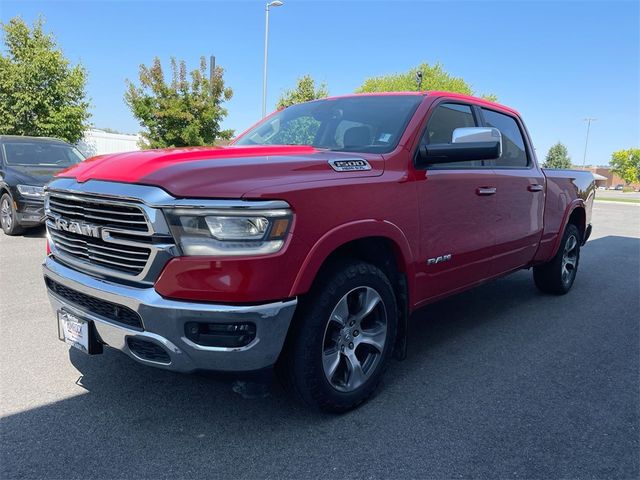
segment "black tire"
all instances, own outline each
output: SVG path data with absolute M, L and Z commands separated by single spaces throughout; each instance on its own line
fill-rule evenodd
M 358 261 L 349 261 L 329 267 L 315 284 L 309 295 L 301 299 L 285 349 L 277 367 L 281 377 L 292 392 L 308 406 L 327 412 L 344 412 L 354 408 L 369 398 L 377 388 L 395 343 L 397 323 L 397 306 L 393 288 L 384 273 L 374 265 Z M 324 373 L 327 369 L 334 374 Z
M 563 295 L 569 292 L 575 280 L 578 268 L 580 256 L 580 249 L 582 237 L 578 228 L 573 224 L 569 224 L 565 230 L 558 251 L 555 256 L 550 262 L 534 267 L 533 272 L 534 281 L 538 289 L 545 293 L 559 295 Z
M 12 236 L 21 234 L 24 230 L 17 222 L 17 217 L 12 198 L 9 194 L 5 193 L 0 198 L 0 224 L 5 234 Z

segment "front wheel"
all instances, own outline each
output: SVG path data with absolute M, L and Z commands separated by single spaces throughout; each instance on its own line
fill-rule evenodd
M 21 234 L 23 232 L 23 228 L 17 223 L 17 216 L 13 204 L 13 200 L 9 194 L 6 193 L 0 197 L 0 225 L 5 234 L 13 236 Z
M 384 273 L 373 265 L 362 262 L 353 262 L 341 267 L 335 267 L 325 274 L 308 297 L 302 301 L 280 366 L 285 372 L 285 379 L 294 392 L 307 404 L 324 411 L 341 412 L 355 407 L 371 396 L 379 384 L 385 366 L 390 356 L 395 340 L 397 320 L 397 307 L 393 288 Z
M 580 232 L 575 224 L 568 224 L 564 233 L 561 244 L 555 257 L 548 263 L 534 267 L 533 271 L 534 281 L 539 290 L 545 293 L 560 295 L 568 293 L 574 283 L 579 263 L 581 238 Z

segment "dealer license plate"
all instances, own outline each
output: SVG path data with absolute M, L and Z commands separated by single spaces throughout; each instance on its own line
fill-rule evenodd
M 58 318 L 59 338 L 69 345 L 74 347 L 86 353 L 89 353 L 89 323 L 86 321 L 64 310 L 61 310 L 57 312 Z

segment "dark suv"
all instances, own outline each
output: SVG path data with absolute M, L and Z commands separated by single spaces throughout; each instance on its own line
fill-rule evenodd
M 57 139 L 20 136 L 8 136 L 0 135 L 0 223 L 5 234 L 12 235 L 18 235 L 27 227 L 36 226 L 44 222 L 44 185 L 51 180 L 57 172 L 81 162 L 85 157 L 72 145 Z

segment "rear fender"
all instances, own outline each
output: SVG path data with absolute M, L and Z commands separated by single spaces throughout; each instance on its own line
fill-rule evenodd
M 562 226 L 557 235 L 553 245 L 549 259 L 552 259 L 557 253 L 561 243 L 562 238 L 569 222 L 570 217 L 577 208 L 585 209 L 585 205 L 584 201 L 580 198 L 574 200 L 567 208 L 564 215 L 562 222 Z M 583 236 L 586 230 L 587 226 L 586 224 L 581 227 Z M 586 217 L 585 220 L 586 223 Z

